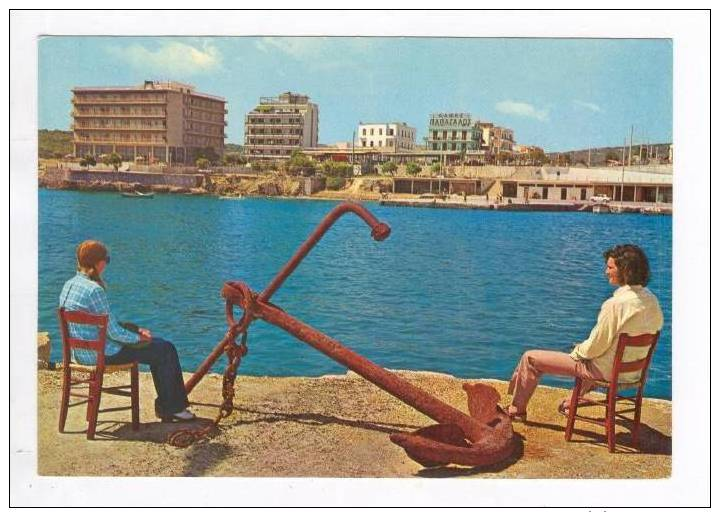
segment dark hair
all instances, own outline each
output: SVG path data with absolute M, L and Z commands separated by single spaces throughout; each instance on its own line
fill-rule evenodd
M 623 245 L 618 245 L 605 251 L 603 255 L 606 261 L 612 257 L 618 269 L 622 284 L 631 285 L 639 285 L 646 286 L 650 278 L 650 270 L 648 261 L 646 256 L 642 249 L 636 245 L 627 244 Z

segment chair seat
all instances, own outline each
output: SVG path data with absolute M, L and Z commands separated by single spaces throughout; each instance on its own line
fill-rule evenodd
M 617 382 L 617 389 L 618 391 L 622 390 L 631 389 L 637 388 L 641 383 L 642 382 L 638 381 L 633 382 Z M 593 388 L 603 388 L 608 389 L 610 386 L 610 382 L 603 380 L 591 380 Z
M 136 363 L 126 363 L 128 364 L 112 365 L 106 365 L 104 371 L 106 373 L 113 373 L 123 371 L 127 371 L 133 368 Z M 93 365 L 86 365 L 75 363 L 70 363 L 69 367 L 73 370 L 81 371 L 91 373 L 96 371 L 97 367 Z

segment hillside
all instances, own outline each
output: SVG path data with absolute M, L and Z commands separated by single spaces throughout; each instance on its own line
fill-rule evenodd
M 50 130 L 42 129 L 38 131 L 38 158 L 61 158 L 68 154 L 72 153 L 73 149 L 72 142 L 72 131 Z

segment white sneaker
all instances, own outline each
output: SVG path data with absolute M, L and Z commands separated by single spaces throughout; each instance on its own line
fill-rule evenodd
M 167 416 L 163 416 L 157 415 L 163 422 L 183 422 L 195 420 L 196 416 L 192 413 L 186 409 L 176 413 Z
M 190 421 L 196 419 L 196 416 L 192 413 L 186 409 L 184 410 L 179 412 L 172 415 L 175 420 L 179 421 Z

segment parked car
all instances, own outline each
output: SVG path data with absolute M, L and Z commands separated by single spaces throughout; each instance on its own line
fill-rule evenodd
M 610 202 L 610 198 L 605 194 L 599 194 L 592 196 L 590 199 L 591 202 L 596 203 L 602 203 L 600 204 L 608 203 Z

